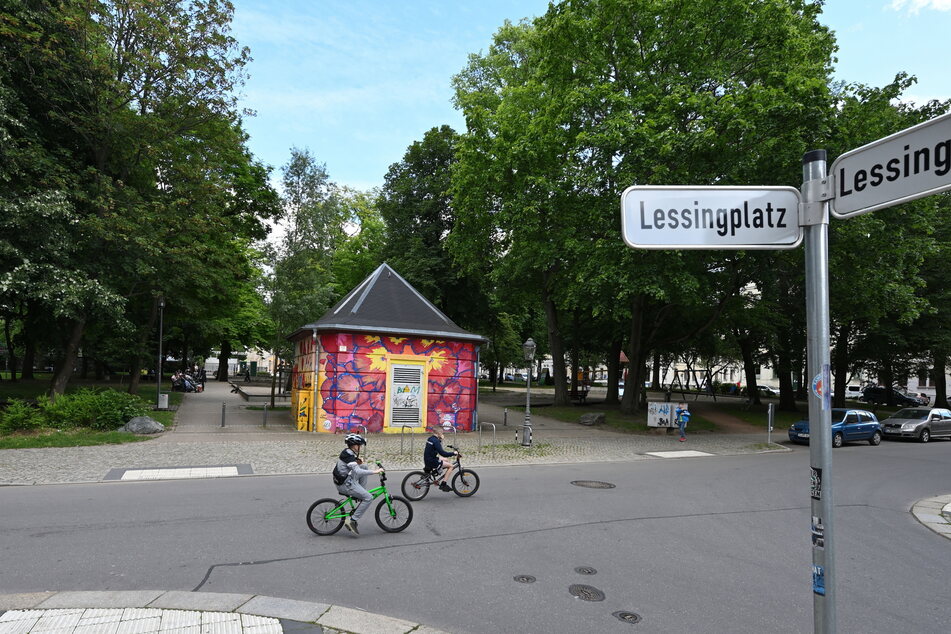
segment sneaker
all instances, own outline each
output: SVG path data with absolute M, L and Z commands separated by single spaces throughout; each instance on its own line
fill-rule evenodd
M 678 440 L 681 442 L 685 442 L 686 440 L 686 438 L 684 437 L 682 437 Z
M 354 534 L 359 534 L 357 521 L 351 519 L 351 529 Z
M 344 520 L 344 526 L 348 531 L 356 533 L 356 522 L 352 520 L 351 516 L 347 516 Z
M 442 491 L 447 492 L 451 492 L 452 488 L 444 482 L 440 483 L 439 488 Z

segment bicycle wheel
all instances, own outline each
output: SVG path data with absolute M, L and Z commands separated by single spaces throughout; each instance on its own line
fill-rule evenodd
M 451 486 L 454 491 L 458 496 L 465 497 L 472 496 L 478 490 L 480 483 L 479 476 L 473 471 L 468 469 L 464 469 L 453 475 Z
M 315 533 L 319 535 L 331 535 L 339 531 L 343 524 L 343 512 L 334 512 L 337 507 L 341 505 L 342 501 L 327 498 L 318 500 L 311 505 L 307 512 L 306 518 L 308 527 Z
M 418 501 L 423 499 L 428 493 L 432 482 L 428 475 L 421 471 L 412 471 L 403 480 L 401 486 L 401 491 L 406 498 L 412 501 Z
M 402 531 L 411 523 L 413 516 L 413 510 L 410 502 L 403 498 L 398 496 L 390 496 L 390 505 L 388 506 L 386 499 L 381 500 L 376 509 L 375 514 L 376 522 L 383 531 L 393 533 Z

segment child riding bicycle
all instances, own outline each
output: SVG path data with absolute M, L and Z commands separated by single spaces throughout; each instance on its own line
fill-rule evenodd
M 353 533 L 358 534 L 358 522 L 371 504 L 373 497 L 366 489 L 366 483 L 368 475 L 381 473 L 383 469 L 369 469 L 363 466 L 363 461 L 359 457 L 360 447 L 366 445 L 366 441 L 361 435 L 352 433 L 344 437 L 347 448 L 340 453 L 333 474 L 336 487 L 339 493 L 361 501 L 352 514 L 344 519 L 344 526 Z
M 441 477 L 439 481 L 439 489 L 445 492 L 449 492 L 453 490 L 448 484 L 448 480 L 454 467 L 452 462 L 448 458 L 461 454 L 457 451 L 450 452 L 443 448 L 442 441 L 444 434 L 441 427 L 434 427 L 432 430 L 433 434 L 428 438 L 424 452 L 424 466 L 426 471 L 437 473 L 440 468 L 443 469 Z

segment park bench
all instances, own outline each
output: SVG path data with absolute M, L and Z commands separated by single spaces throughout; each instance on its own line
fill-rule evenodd
M 574 402 L 581 404 L 585 404 L 588 395 L 590 390 L 589 386 L 585 385 L 579 385 L 578 387 L 572 390 L 569 395 L 570 399 Z

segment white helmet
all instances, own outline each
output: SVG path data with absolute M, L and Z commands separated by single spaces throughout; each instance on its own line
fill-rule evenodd
M 345 438 L 345 444 L 349 446 L 356 445 L 366 445 L 366 440 L 359 434 L 353 433 L 349 433 Z

